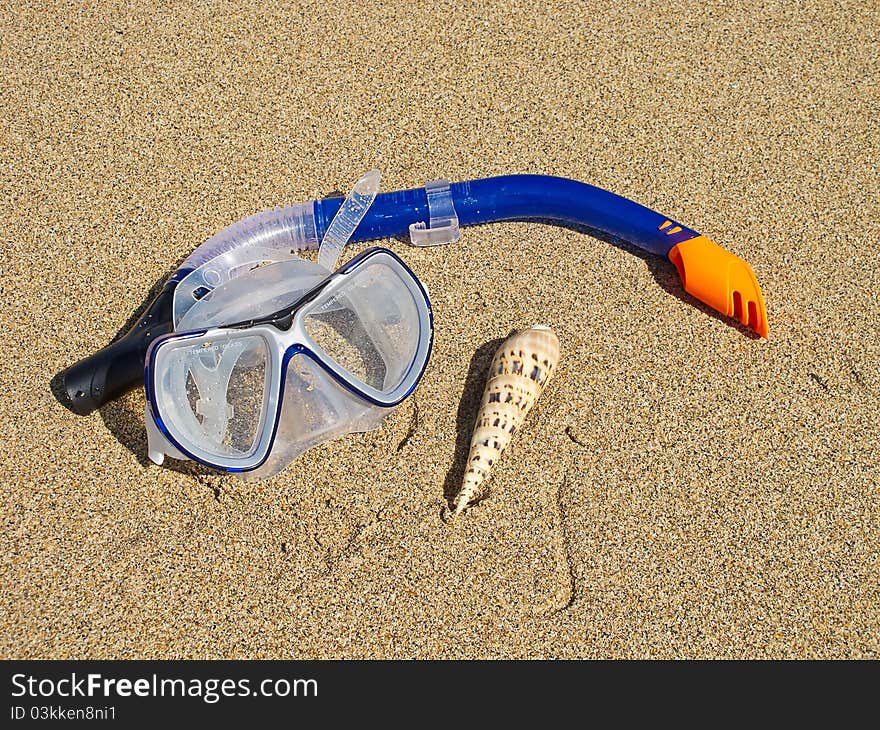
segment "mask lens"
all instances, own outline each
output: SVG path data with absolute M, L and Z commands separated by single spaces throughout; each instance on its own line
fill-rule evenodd
M 323 298 L 317 300 L 305 314 L 304 325 L 310 339 L 333 361 L 356 380 L 380 392 L 389 393 L 399 386 L 413 365 L 418 349 L 420 333 L 419 307 L 411 289 L 413 284 L 404 279 L 399 271 L 381 260 L 368 262 L 347 275 L 344 283 Z
M 266 341 L 258 335 L 243 335 L 233 332 L 209 339 L 205 336 L 168 341 L 159 348 L 155 359 L 156 405 L 159 415 L 171 434 L 185 449 L 209 462 L 212 458 L 233 459 L 245 458 L 254 454 L 266 415 L 270 361 Z

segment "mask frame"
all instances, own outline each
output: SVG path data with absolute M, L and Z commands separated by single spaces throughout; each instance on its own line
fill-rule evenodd
M 414 391 L 426 369 L 433 343 L 433 316 L 427 292 L 416 276 L 399 257 L 388 249 L 373 247 L 356 256 L 290 305 L 264 317 L 208 329 L 182 333 L 171 333 L 156 339 L 147 351 L 144 373 L 148 426 L 153 426 L 172 448 L 165 451 L 168 455 L 188 458 L 207 466 L 229 472 L 247 472 L 257 469 L 264 464 L 272 452 L 282 411 L 288 364 L 298 353 L 307 356 L 341 386 L 368 404 L 387 409 L 395 407 Z M 207 342 L 230 342 L 243 337 L 260 337 L 266 345 L 265 395 L 256 437 L 250 451 L 240 455 L 228 455 L 207 451 L 187 437 L 175 424 L 174 419 L 162 418 L 165 411 L 160 397 L 163 354 L 189 341 L 201 339 Z M 387 266 L 399 279 L 413 299 L 418 319 L 418 332 L 412 361 L 400 377 L 400 383 L 384 392 L 357 379 L 330 356 L 311 337 L 305 324 L 306 317 L 345 286 L 357 272 L 372 262 Z

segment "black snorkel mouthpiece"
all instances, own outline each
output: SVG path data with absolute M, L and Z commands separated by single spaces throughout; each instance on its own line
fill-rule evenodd
M 81 360 L 61 373 L 64 391 L 69 399 L 69 409 L 80 415 L 88 415 L 106 403 L 142 384 L 145 355 L 150 343 L 157 337 L 173 330 L 172 303 L 177 281 L 169 281 L 147 307 L 142 315 L 126 333 L 101 350 Z

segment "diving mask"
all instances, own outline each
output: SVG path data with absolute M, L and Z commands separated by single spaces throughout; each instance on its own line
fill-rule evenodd
M 154 340 L 147 353 L 145 367 L 149 457 L 160 464 L 165 455 L 193 460 L 225 471 L 250 472 L 260 478 L 271 476 L 304 451 L 329 439 L 374 428 L 415 389 L 427 365 L 433 334 L 431 311 L 426 290 L 402 260 L 387 249 L 372 247 L 273 313 L 220 327 L 168 334 Z M 260 267 L 227 284 L 254 290 L 247 278 L 276 278 L 288 261 Z M 221 287 L 210 294 L 222 295 Z

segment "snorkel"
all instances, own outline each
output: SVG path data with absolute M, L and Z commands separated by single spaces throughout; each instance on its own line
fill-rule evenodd
M 507 221 L 531 221 L 591 229 L 628 243 L 648 253 L 669 259 L 678 271 L 684 290 L 715 310 L 767 338 L 767 316 L 759 284 L 749 264 L 688 227 L 639 204 L 595 186 L 568 179 L 541 175 L 512 175 L 454 183 L 435 181 L 422 188 L 378 194 L 348 240 L 358 242 L 408 235 L 413 245 L 428 246 L 458 241 L 460 227 Z M 188 307 L 241 269 L 251 269 L 275 252 L 293 252 L 317 249 L 344 202 L 340 196 L 257 213 L 222 230 L 196 249 L 174 272 L 134 325 L 119 339 L 64 371 L 62 377 L 72 410 L 84 416 L 143 382 L 144 360 L 151 341 L 174 330 Z M 218 261 L 217 268 L 203 266 L 208 261 Z

